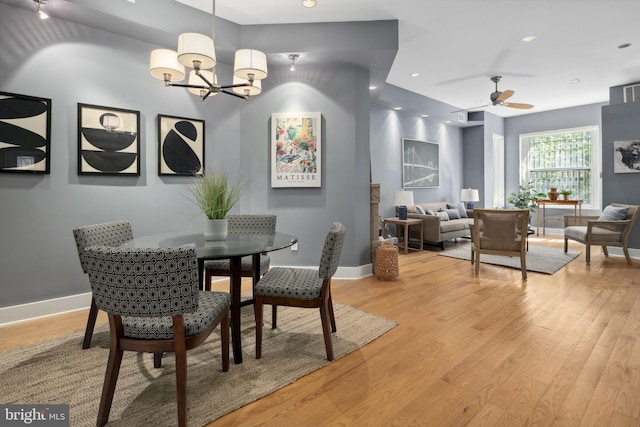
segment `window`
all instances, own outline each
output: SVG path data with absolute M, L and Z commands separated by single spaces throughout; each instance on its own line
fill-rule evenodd
M 572 190 L 570 198 L 583 200 L 583 207 L 600 208 L 601 189 L 600 178 L 600 154 L 599 131 L 597 125 L 589 127 L 558 130 L 549 132 L 525 134 L 520 135 L 521 177 L 521 185 L 531 182 L 534 188 L 541 192 L 545 193 L 552 187 L 556 187 L 560 190 Z

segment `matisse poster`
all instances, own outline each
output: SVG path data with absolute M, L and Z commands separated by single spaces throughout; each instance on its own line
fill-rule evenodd
M 273 113 L 271 119 L 271 188 L 298 187 L 321 187 L 321 113 L 317 112 L 309 113 Z

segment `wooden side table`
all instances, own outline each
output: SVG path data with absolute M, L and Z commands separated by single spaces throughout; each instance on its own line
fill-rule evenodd
M 418 225 L 420 229 L 420 240 L 419 251 L 423 251 L 423 220 L 418 218 L 407 218 L 405 221 L 397 217 L 391 218 L 382 218 L 383 227 L 386 227 L 386 224 L 391 224 L 400 225 L 404 227 L 404 232 L 403 237 L 404 239 L 403 244 L 404 250 L 404 254 L 408 254 L 409 249 L 408 244 L 409 240 L 408 235 L 409 226 L 414 225 Z
M 547 234 L 546 233 L 546 226 L 545 219 L 562 219 L 562 217 L 546 217 L 546 205 L 554 205 L 573 206 L 574 210 L 574 215 L 581 216 L 581 208 L 582 200 L 556 200 L 540 199 L 536 201 L 538 209 L 536 221 L 536 233 L 539 237 L 539 229 L 541 216 L 540 213 L 540 207 L 542 207 L 542 213 L 543 235 Z

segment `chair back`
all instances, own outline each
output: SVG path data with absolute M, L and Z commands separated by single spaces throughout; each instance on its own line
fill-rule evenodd
M 500 251 L 519 252 L 525 249 L 528 226 L 529 209 L 498 210 L 490 209 L 474 209 L 473 213 L 474 217 L 473 238 L 474 244 L 480 249 Z
M 276 228 L 276 215 L 254 215 L 243 214 L 239 215 L 228 215 L 228 233 L 231 235 L 246 234 L 269 235 L 275 234 Z
M 326 237 L 319 267 L 319 277 L 323 279 L 331 278 L 335 273 L 338 267 L 345 236 L 345 229 L 344 225 L 336 221 L 332 226 Z
M 620 241 L 626 244 L 629 235 L 633 227 L 637 217 L 640 210 L 640 206 L 636 205 L 631 205 L 616 203 L 612 203 L 609 205 L 616 207 L 628 207 L 627 215 L 626 220 L 630 220 L 630 222 L 621 232 L 621 236 Z
M 74 229 L 73 232 L 81 265 L 84 273 L 87 273 L 86 263 L 84 255 L 84 248 L 95 245 L 106 246 L 118 246 L 127 241 L 133 239 L 132 227 L 128 221 L 115 221 L 104 223 L 79 227 Z
M 197 311 L 199 297 L 197 257 L 194 248 L 162 248 L 158 249 L 91 246 L 84 249 L 85 262 L 94 298 L 98 308 L 115 315 L 151 317 L 158 316 L 171 316 Z

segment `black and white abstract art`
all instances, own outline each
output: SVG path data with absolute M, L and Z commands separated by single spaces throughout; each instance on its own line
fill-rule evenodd
M 140 116 L 138 111 L 84 104 L 78 104 L 78 175 L 140 175 L 140 146 L 139 131 Z
M 0 92 L 0 172 L 50 174 L 50 143 L 51 121 L 51 99 Z
M 630 140 L 626 141 L 613 141 L 614 155 L 614 173 L 640 173 L 640 140 Z
M 159 140 L 158 171 L 159 175 L 199 176 L 204 174 L 205 125 L 203 120 L 192 119 L 165 115 L 158 115 L 158 136 Z

